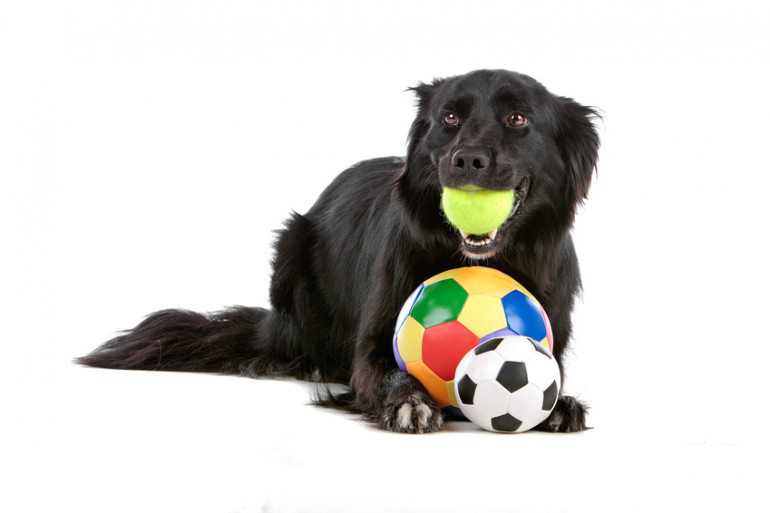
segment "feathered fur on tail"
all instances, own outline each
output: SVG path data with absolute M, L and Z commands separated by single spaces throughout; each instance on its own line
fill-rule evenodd
M 259 341 L 260 325 L 270 315 L 268 310 L 239 306 L 207 315 L 181 310 L 166 310 L 152 314 L 137 326 L 108 341 L 88 355 L 75 360 L 81 364 L 96 367 L 124 369 L 182 371 L 253 375 L 273 365 Z

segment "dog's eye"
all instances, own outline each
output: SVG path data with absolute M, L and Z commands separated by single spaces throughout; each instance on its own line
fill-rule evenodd
M 529 122 L 526 116 L 520 113 L 514 113 L 509 116 L 508 122 L 512 127 L 519 128 L 524 126 Z
M 459 123 L 459 119 L 456 114 L 450 112 L 445 115 L 443 119 L 446 125 L 451 126 L 457 126 Z

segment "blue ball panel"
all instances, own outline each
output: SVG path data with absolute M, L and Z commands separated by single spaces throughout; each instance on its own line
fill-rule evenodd
M 540 307 L 530 298 L 519 290 L 515 290 L 502 298 L 502 301 L 509 328 L 519 335 L 526 336 L 538 340 L 542 340 L 547 334 L 546 327 Z
M 407 372 L 406 364 L 402 358 L 398 349 L 397 342 L 398 341 L 397 336 L 394 336 L 393 341 L 393 350 L 396 361 L 398 366 L 402 371 Z
M 459 408 L 450 405 L 443 408 L 442 411 L 447 414 L 447 417 L 454 420 L 468 420 Z
M 515 336 L 519 334 L 508 328 L 505 328 L 497 331 L 485 336 L 480 340 L 479 344 L 486 342 L 488 340 L 500 337 L 511 336 Z

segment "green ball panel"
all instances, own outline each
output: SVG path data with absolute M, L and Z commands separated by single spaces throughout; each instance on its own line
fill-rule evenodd
M 432 284 L 425 287 L 422 293 L 414 305 L 410 315 L 426 329 L 442 323 L 457 320 L 468 297 L 468 292 L 458 283 L 450 278 Z

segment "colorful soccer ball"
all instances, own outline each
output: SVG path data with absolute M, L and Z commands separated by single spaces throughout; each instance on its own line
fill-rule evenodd
M 518 336 L 506 336 L 487 340 L 469 352 L 458 364 L 455 377 L 455 391 L 461 411 L 471 421 L 487 430 L 512 433 L 526 431 L 536 426 L 546 419 L 555 406 L 559 392 L 561 379 L 558 365 L 553 355 L 540 344 L 528 337 Z
M 508 335 L 522 335 L 532 338 L 551 352 L 553 345 L 550 323 L 545 312 L 533 295 L 514 279 L 498 270 L 479 266 L 450 269 L 427 280 L 413 292 L 404 305 L 398 318 L 393 342 L 395 358 L 400 368 L 416 377 L 426 388 L 439 407 L 459 407 L 455 394 L 454 378 L 458 362 L 471 350 L 487 339 Z

